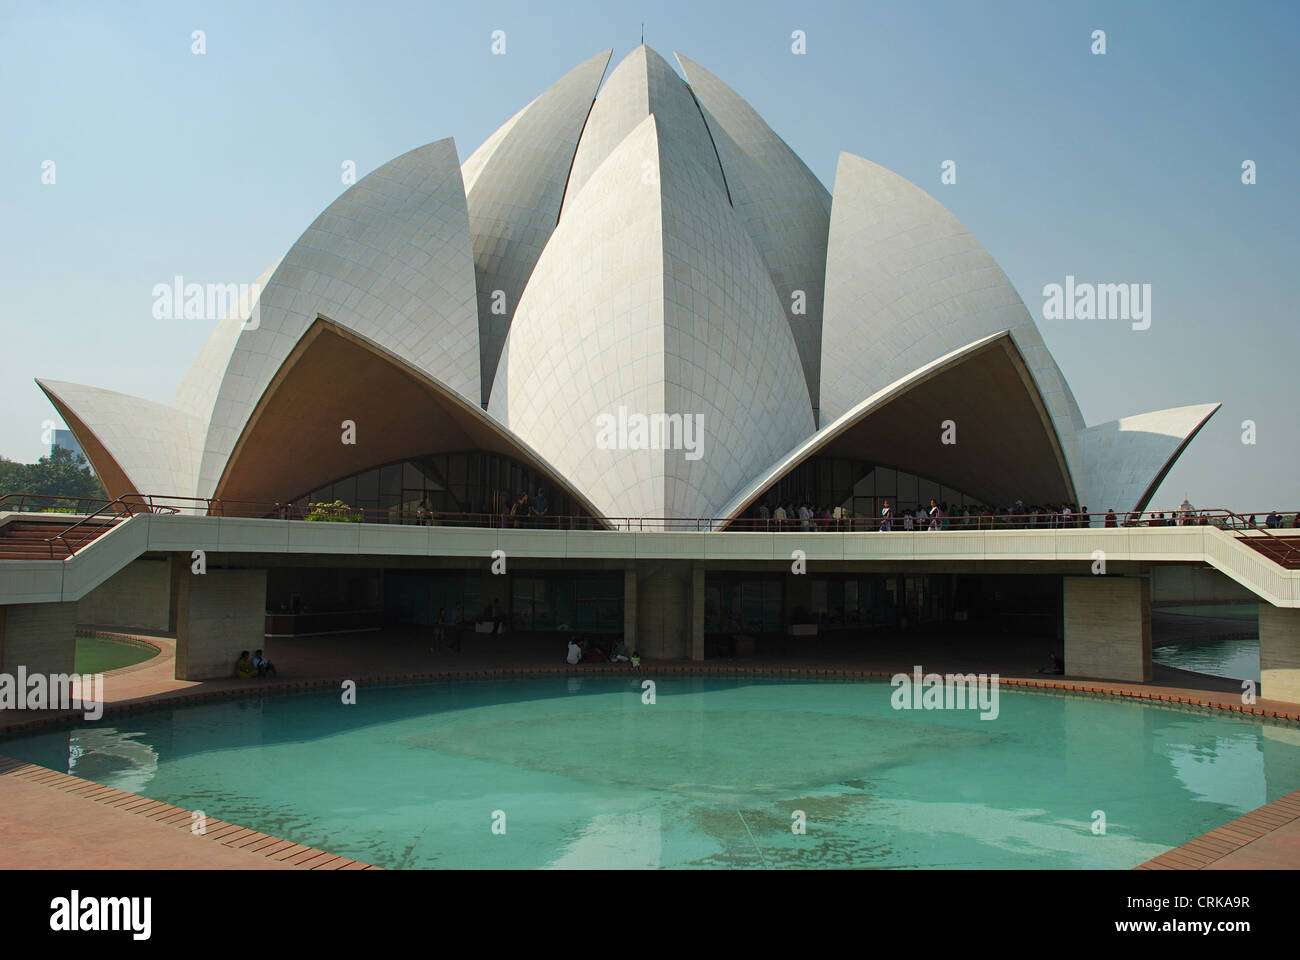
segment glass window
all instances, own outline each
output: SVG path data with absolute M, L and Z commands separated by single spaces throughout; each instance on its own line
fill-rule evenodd
M 723 630 L 729 631 L 742 629 L 741 601 L 740 586 L 738 582 L 728 582 L 723 585 L 723 608 L 722 612 L 724 620 Z
M 527 578 L 517 578 L 513 584 L 512 601 L 512 608 L 514 624 L 517 630 L 533 630 L 533 597 L 535 581 Z
M 782 599 L 783 587 L 780 581 L 766 581 L 764 585 L 764 600 L 763 629 L 767 632 L 780 632 L 783 627 L 783 606 Z
M 350 477 L 336 482 L 333 486 L 333 495 L 334 499 L 339 500 L 350 506 L 357 506 L 357 484 L 356 477 Z
M 539 580 L 536 584 L 533 603 L 533 618 L 535 630 L 554 630 L 558 625 L 555 607 L 555 593 L 551 581 Z
M 849 493 L 852 482 L 852 465 L 850 461 L 837 459 L 833 463 L 833 487 L 837 497 L 843 497 Z
M 572 630 L 589 630 L 593 628 L 595 617 L 595 609 L 588 598 L 579 599 L 580 592 L 573 581 L 561 579 L 548 581 L 554 613 L 556 627 L 567 624 Z M 578 608 L 580 604 L 585 607 L 584 614 L 588 622 L 580 625 L 578 621 Z
M 835 579 L 827 582 L 827 593 L 825 615 L 826 622 L 832 625 L 841 625 L 844 620 L 844 580 Z
M 463 488 L 467 481 L 468 469 L 468 456 L 463 454 L 457 454 L 449 457 L 447 470 L 443 475 L 450 486 Z
M 827 582 L 824 580 L 814 580 L 811 585 L 811 608 L 810 613 L 815 617 L 826 614 L 828 598 Z
M 624 627 L 623 617 L 622 598 L 617 599 L 609 598 L 599 598 L 598 603 L 599 618 L 598 629 L 604 632 L 622 632 Z
M 746 581 L 741 584 L 742 610 L 742 624 L 744 630 L 761 630 L 763 610 L 762 582 Z
M 705 631 L 710 632 L 721 632 L 721 589 L 716 585 L 705 585 Z
M 414 463 L 408 462 L 403 465 L 403 488 L 408 490 L 415 489 L 424 489 L 425 485 L 425 477 Z
M 364 505 L 377 506 L 379 498 L 379 490 L 380 470 L 370 470 L 359 475 L 357 479 L 357 498 Z

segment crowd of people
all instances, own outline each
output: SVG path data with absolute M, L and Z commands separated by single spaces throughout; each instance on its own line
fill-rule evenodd
M 985 505 L 955 505 L 931 499 L 928 505 L 896 509 L 890 500 L 883 500 L 879 520 L 854 516 L 841 506 L 815 505 L 809 501 L 778 503 L 774 508 L 766 503 L 760 505 L 751 518 L 752 529 L 780 532 L 857 531 L 871 530 L 898 531 L 1007 528 L 1014 529 L 1083 527 L 1092 526 L 1092 519 L 1088 507 L 1066 502 L 1056 506 L 1034 504 L 1027 507 L 1021 500 L 1005 508 Z
M 1287 527 L 1288 520 L 1285 516 L 1274 509 L 1267 516 L 1265 520 L 1265 526 L 1270 529 L 1281 529 Z M 1300 529 L 1300 512 L 1296 512 L 1290 519 L 1290 527 L 1293 529 Z M 1249 525 L 1253 527 L 1258 526 L 1253 515 L 1248 518 Z
M 883 531 L 906 530 L 936 531 L 958 529 L 995 529 L 1079 528 L 1092 526 L 1092 518 L 1085 504 L 1082 508 L 1073 503 L 1063 503 L 1057 506 L 1035 504 L 1027 506 L 1019 500 L 1009 507 L 993 507 L 986 505 L 963 505 L 950 507 L 948 503 L 930 499 L 928 507 L 918 506 L 914 511 L 904 510 L 901 517 L 896 517 L 889 500 L 883 501 L 879 529 Z
M 1007 529 L 1047 529 L 1136 526 L 1177 526 L 1214 524 L 1255 528 L 1260 526 L 1253 515 L 1235 522 L 1184 506 L 1176 510 L 1118 514 L 1112 507 L 1103 515 L 1093 515 L 1087 505 L 1072 503 L 1026 505 L 1021 499 L 1008 506 L 974 505 L 955 505 L 931 499 L 927 505 L 899 507 L 889 500 L 881 500 L 880 516 L 876 518 L 854 516 L 842 506 L 814 505 L 811 500 L 779 502 L 774 506 L 766 502 L 751 510 L 745 519 L 736 525 L 737 529 L 778 532 L 933 531 Z M 1273 510 L 1263 524 L 1270 528 L 1283 528 L 1294 522 Z

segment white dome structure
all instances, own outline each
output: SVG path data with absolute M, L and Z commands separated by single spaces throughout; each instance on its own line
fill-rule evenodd
M 222 317 L 169 406 L 73 384 L 38 381 L 87 453 L 111 495 L 245 499 L 289 503 L 367 472 L 397 468 L 396 480 L 353 485 L 357 498 L 382 505 L 404 495 L 400 468 L 422 457 L 474 454 L 496 458 L 471 475 L 424 475 L 465 511 L 500 508 L 498 493 L 542 481 L 571 508 L 602 524 L 623 518 L 729 523 L 789 477 L 831 456 L 959 492 L 971 503 L 1069 502 L 1122 511 L 1143 509 L 1178 456 L 1219 405 L 1184 406 L 1089 427 L 1022 299 L 988 252 L 952 214 L 919 187 L 868 160 L 841 153 L 832 194 L 743 98 L 705 68 L 678 54 L 685 78 L 643 44 L 607 74 L 611 50 L 593 55 L 520 110 L 462 163 L 450 138 L 412 150 L 365 176 L 331 204 L 258 282 L 257 324 Z M 339 418 L 356 422 L 356 443 L 340 450 Z M 961 442 L 941 442 L 940 422 L 954 420 Z M 853 496 L 853 477 L 833 484 L 838 496 Z

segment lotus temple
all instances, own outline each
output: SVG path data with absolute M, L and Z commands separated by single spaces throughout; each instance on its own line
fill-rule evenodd
M 611 50 L 578 64 L 464 157 L 450 138 L 402 154 L 349 186 L 227 309 L 202 311 L 214 327 L 169 405 L 46 377 L 36 381 L 93 465 L 107 495 L 95 501 L 0 491 L 0 866 L 308 868 L 679 867 L 1293 868 L 1300 847 L 1300 529 L 1206 504 L 1152 511 L 1163 478 L 1219 405 L 1200 402 L 1089 425 L 1018 291 L 977 239 L 927 191 L 867 159 L 844 153 L 826 186 L 739 94 L 681 54 L 675 67 L 643 44 L 611 69 Z M 1168 658 L 1185 638 L 1189 655 L 1219 657 L 1214 669 Z
M 463 158 L 448 138 L 395 157 L 345 190 L 254 284 L 255 298 L 219 319 L 169 405 L 55 379 L 36 380 L 90 459 L 112 502 L 33 533 L 7 513 L 0 548 L 6 565 L 4 660 L 64 665 L 78 623 L 157 631 L 175 638 L 177 680 L 225 677 L 237 652 L 304 636 L 355 635 L 437 623 L 442 613 L 539 638 L 570 631 L 621 639 L 650 658 L 702 661 L 784 649 L 800 637 L 851 637 L 928 624 L 1025 623 L 1061 647 L 1072 674 L 1140 683 L 1150 679 L 1152 594 L 1202 599 L 1232 594 L 1259 599 L 1264 690 L 1300 702 L 1299 549 L 1230 515 L 1154 524 L 1144 512 L 1168 470 L 1219 405 L 1196 403 L 1089 425 L 1019 293 L 980 242 L 927 191 L 867 159 L 843 152 L 828 189 L 738 93 L 696 61 L 677 55 L 681 73 L 644 44 L 612 68 L 608 50 L 574 67 Z

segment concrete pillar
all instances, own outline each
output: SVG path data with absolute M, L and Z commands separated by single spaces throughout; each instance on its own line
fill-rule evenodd
M 692 563 L 691 576 L 691 660 L 700 661 L 705 660 L 704 649 L 705 590 L 705 574 L 703 563 Z
M 241 651 L 266 647 L 265 638 L 266 570 L 209 570 L 204 574 L 190 574 L 188 558 L 177 554 L 172 563 L 184 565 L 184 570 L 173 577 L 174 592 L 172 602 L 176 612 L 176 643 L 175 678 L 182 680 L 214 679 L 232 676 L 235 661 Z
M 1144 577 L 1066 576 L 1063 585 L 1063 618 L 1066 670 L 1068 675 L 1131 682 L 1146 682 L 1152 679 L 1149 581 Z
M 15 676 L 19 664 L 25 666 L 28 673 L 72 673 L 75 668 L 75 636 L 77 603 L 72 602 L 0 605 L 0 672 Z
M 692 656 L 691 626 L 692 622 L 692 571 L 690 562 L 679 561 L 637 563 L 637 630 L 639 650 L 644 657 L 655 659 L 686 659 Z
M 1300 704 L 1300 608 L 1279 608 L 1262 601 L 1259 605 L 1258 625 L 1260 650 L 1261 696 L 1268 699 Z
M 629 568 L 624 571 L 623 606 L 623 640 L 629 653 L 639 649 L 637 645 L 637 623 L 638 619 L 637 574 L 635 568 Z

